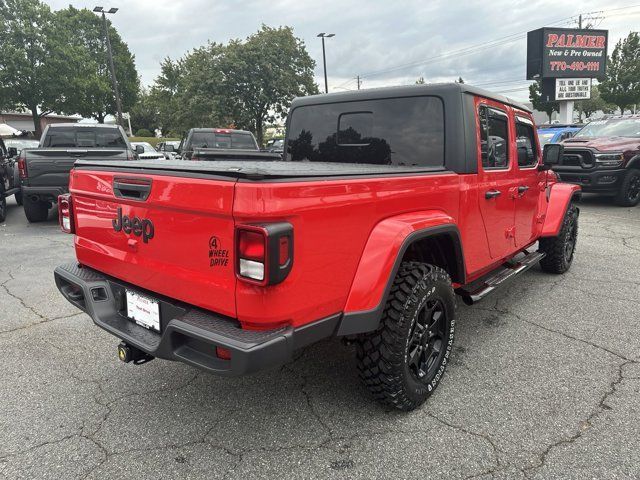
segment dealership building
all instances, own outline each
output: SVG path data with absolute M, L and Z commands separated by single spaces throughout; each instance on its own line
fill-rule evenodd
M 6 124 L 16 129 L 33 133 L 36 131 L 31 112 L 0 112 L 0 124 Z M 83 118 L 77 115 L 69 116 L 53 114 L 50 114 L 40 119 L 40 127 L 42 131 L 47 125 L 55 123 L 62 123 L 77 122 Z

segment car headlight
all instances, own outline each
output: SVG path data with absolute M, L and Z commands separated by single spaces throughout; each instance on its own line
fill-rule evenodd
M 612 167 L 616 167 L 621 165 L 624 158 L 622 153 L 604 153 L 600 154 L 595 154 L 595 160 L 598 165 L 603 166 Z

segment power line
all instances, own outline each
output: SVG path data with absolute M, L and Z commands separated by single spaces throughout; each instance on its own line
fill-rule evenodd
M 515 41 L 526 37 L 526 32 L 518 32 L 457 50 L 442 53 L 433 57 L 417 61 L 397 65 L 393 67 L 367 73 L 360 75 L 360 78 L 375 76 L 415 66 L 429 64 L 455 56 L 460 56 L 478 52 L 490 48 Z M 544 22 L 548 26 L 560 26 L 573 23 L 578 19 L 580 15 L 586 16 L 593 15 L 601 15 L 608 12 L 623 10 L 640 7 L 640 4 L 611 9 L 588 12 L 568 17 L 552 22 Z M 350 79 L 342 85 L 350 84 L 354 79 Z M 602 17 L 593 18 L 600 20 Z

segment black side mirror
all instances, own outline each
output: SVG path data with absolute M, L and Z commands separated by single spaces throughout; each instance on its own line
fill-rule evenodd
M 141 145 L 136 145 L 135 148 L 135 152 L 138 154 L 140 154 L 144 153 L 144 147 Z
M 543 165 L 553 166 L 559 164 L 564 152 L 564 147 L 562 144 L 554 143 L 544 144 L 543 153 Z
M 15 157 L 18 155 L 18 151 L 16 147 L 9 147 L 8 150 L 8 157 L 10 158 Z
M 175 150 L 174 145 L 168 144 L 163 146 L 163 150 L 167 152 L 174 152 Z

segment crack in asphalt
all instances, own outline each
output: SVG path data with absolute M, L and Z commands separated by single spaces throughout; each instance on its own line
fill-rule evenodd
M 430 412 L 427 415 L 437 421 L 446 426 L 464 433 L 481 439 L 488 443 L 492 449 L 494 458 L 495 465 L 492 468 L 484 470 L 476 474 L 465 477 L 466 480 L 497 472 L 501 469 L 502 465 L 500 459 L 500 453 L 504 453 L 494 442 L 489 435 L 472 431 L 462 426 L 454 424 L 441 418 Z
M 586 419 L 580 422 L 578 430 L 570 437 L 561 439 L 549 445 L 539 456 L 537 465 L 526 467 L 523 470 L 527 478 L 531 478 L 531 475 L 545 466 L 548 456 L 554 449 L 564 445 L 575 443 L 579 439 L 593 426 L 592 421 L 602 412 L 611 408 L 606 405 L 608 398 L 616 392 L 618 385 L 624 380 L 623 370 L 625 366 L 636 362 L 632 360 L 628 360 L 618 365 L 617 376 L 610 382 L 608 390 L 604 392 L 595 408 L 587 417 Z

